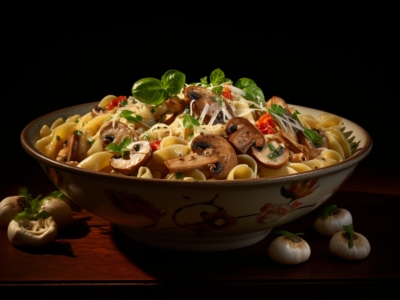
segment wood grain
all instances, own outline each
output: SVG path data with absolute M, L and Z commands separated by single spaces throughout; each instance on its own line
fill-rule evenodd
M 115 286 L 134 285 L 145 291 L 151 284 L 156 291 L 160 285 L 165 287 L 179 283 L 180 287 L 186 286 L 189 291 L 194 286 L 202 285 L 207 286 L 212 290 L 214 284 L 238 288 L 244 285 L 270 285 L 277 286 L 284 283 L 294 286 L 312 284 L 333 284 L 337 286 L 351 283 L 370 287 L 395 284 L 400 282 L 399 268 L 400 262 L 397 255 L 399 243 L 396 233 L 400 223 L 396 213 L 400 210 L 399 188 L 392 183 L 399 182 L 398 177 L 391 177 L 392 182 L 383 176 L 372 176 L 363 169 L 356 169 L 352 176 L 330 200 L 328 204 L 334 204 L 349 210 L 353 216 L 355 230 L 366 236 L 370 242 L 372 250 L 369 256 L 365 260 L 353 262 L 344 261 L 331 255 L 329 251 L 329 238 L 319 235 L 312 226 L 318 211 L 312 212 L 292 222 L 275 229 L 293 232 L 305 232 L 304 237 L 311 247 L 312 253 L 308 262 L 295 266 L 284 266 L 276 264 L 268 257 L 267 248 L 274 236 L 270 235 L 257 244 L 245 248 L 229 251 L 208 253 L 171 251 L 151 247 L 126 239 L 117 227 L 102 219 L 71 203 L 74 211 L 74 218 L 72 223 L 59 232 L 55 242 L 48 247 L 29 249 L 13 247 L 8 241 L 6 229 L 0 227 L 0 286 L 63 286 L 67 285 L 80 286 Z M 21 186 L 26 186 L 32 194 L 45 194 L 54 190 L 54 186 L 37 164 L 26 163 L 26 172 L 17 171 L 11 167 L 1 174 L 1 181 L 8 183 L 2 187 L 1 198 L 16 194 Z

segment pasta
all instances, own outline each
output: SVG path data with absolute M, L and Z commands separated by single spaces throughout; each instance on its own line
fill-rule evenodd
M 48 157 L 84 169 L 127 176 L 172 180 L 196 181 L 219 180 L 234 180 L 281 176 L 310 171 L 339 163 L 352 155 L 359 144 L 352 143 L 354 138 L 348 139 L 352 133 L 344 133 L 342 118 L 329 113 L 324 113 L 317 117 L 299 112 L 288 106 L 284 100 L 275 96 L 267 101 L 258 101 L 260 93 L 247 97 L 251 93 L 238 82 L 235 87 L 229 80 L 217 83 L 188 85 L 183 82 L 180 89 L 155 104 L 144 95 L 135 92 L 135 85 L 131 97 L 109 95 L 103 98 L 93 110 L 82 116 L 75 114 L 64 120 L 60 117 L 50 125 L 43 125 L 40 130 L 40 139 L 35 143 L 35 148 Z

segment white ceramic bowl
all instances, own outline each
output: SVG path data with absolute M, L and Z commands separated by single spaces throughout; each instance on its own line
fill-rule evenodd
M 333 166 L 301 173 L 278 177 L 228 181 L 175 181 L 156 179 L 143 179 L 97 172 L 74 167 L 52 160 L 41 153 L 33 147 L 39 136 L 39 130 L 45 124 L 51 124 L 60 117 L 64 118 L 76 114 L 84 115 L 98 103 L 89 103 L 59 110 L 41 117 L 30 123 L 23 131 L 21 137 L 22 146 L 28 154 L 38 161 L 53 183 L 73 201 L 83 208 L 117 225 L 126 236 L 144 244 L 168 249 L 194 251 L 219 251 L 239 248 L 251 245 L 260 241 L 275 227 L 291 221 L 315 209 L 332 196 L 350 175 L 359 161 L 366 157 L 372 148 L 372 141 L 368 133 L 358 125 L 346 119 L 342 119 L 347 131 L 352 131 L 356 141 L 360 140 L 359 151 L 348 159 Z M 324 112 L 291 104 L 302 113 L 308 113 L 316 117 Z

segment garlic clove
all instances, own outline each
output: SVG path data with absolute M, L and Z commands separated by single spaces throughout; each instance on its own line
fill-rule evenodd
M 15 246 L 40 246 L 49 244 L 55 240 L 57 233 L 57 226 L 55 222 L 51 216 L 44 220 L 40 219 L 36 221 L 27 219 L 24 219 L 17 221 L 12 220 L 9 225 L 7 232 L 10 243 Z
M 73 218 L 73 213 L 71 207 L 64 201 L 58 198 L 48 197 L 43 202 L 41 207 L 41 211 L 45 211 L 49 213 L 53 218 L 57 225 L 58 230 L 60 230 L 71 222 Z
M 26 197 L 24 196 L 13 196 L 3 199 L 0 203 L 0 227 L 7 227 L 13 219 L 27 207 L 28 207 L 28 203 Z
M 369 255 L 371 248 L 369 241 L 362 235 L 358 233 L 354 232 L 353 235 L 353 247 L 349 249 L 349 240 L 346 236 L 346 231 L 341 231 L 334 234 L 330 242 L 329 248 L 332 254 L 347 260 L 360 260 L 365 258 Z
M 297 236 L 281 236 L 274 239 L 269 246 L 268 253 L 271 259 L 278 263 L 282 264 L 286 264 L 290 265 L 297 264 L 304 262 L 308 260 L 311 254 L 311 250 L 307 242 L 301 238 Z
M 343 225 L 353 224 L 353 220 L 351 215 L 349 211 L 341 208 L 338 208 L 328 213 L 329 214 L 324 218 L 321 216 L 317 218 L 314 224 L 314 228 L 315 228 L 317 232 L 326 236 L 332 236 L 338 232 L 343 230 Z

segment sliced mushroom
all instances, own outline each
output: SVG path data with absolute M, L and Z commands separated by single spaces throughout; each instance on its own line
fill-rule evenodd
M 136 172 L 140 167 L 146 165 L 150 159 L 152 154 L 152 147 L 148 141 L 140 141 L 138 142 L 133 142 L 126 147 L 131 150 L 127 153 L 126 151 L 124 156 L 115 156 L 111 157 L 110 162 L 112 168 L 116 171 L 125 174 L 132 174 Z
M 259 148 L 264 147 L 265 143 L 264 135 L 251 123 L 247 119 L 240 117 L 237 117 L 230 119 L 226 125 L 225 133 L 229 136 L 229 140 L 240 153 L 247 153 L 251 146 L 257 147 Z
M 224 105 L 231 116 L 235 116 L 231 108 L 227 102 L 215 93 L 208 89 L 203 87 L 197 86 L 190 86 L 185 89 L 185 94 L 188 98 L 192 100 L 196 100 L 193 105 L 193 110 L 196 115 L 199 116 L 201 115 L 203 110 L 208 103 L 209 108 L 204 118 L 204 121 L 207 125 L 215 111 L 220 110 L 219 105 L 216 99 L 219 98 L 224 101 Z M 220 123 L 224 124 L 223 115 L 222 113 L 219 113 L 214 123 Z
M 207 134 L 197 136 L 192 140 L 191 147 L 194 154 L 192 154 L 169 160 L 164 162 L 168 169 L 173 173 L 184 172 L 196 169 L 209 169 L 212 177 L 218 179 L 225 179 L 229 173 L 237 164 L 237 157 L 235 151 L 229 142 L 219 135 Z
M 78 161 L 78 156 L 79 136 L 74 132 L 69 135 L 67 139 L 64 143 L 64 147 L 63 148 L 58 154 L 56 160 L 62 162 Z
M 165 102 L 168 107 L 170 111 L 170 112 L 178 114 L 183 112 L 186 106 L 186 105 L 185 101 L 180 99 L 180 98 L 176 96 L 172 98 L 165 101 Z
M 91 114 L 92 118 L 94 118 L 98 116 L 99 115 L 107 113 L 107 110 L 97 105 L 92 109 Z
M 139 139 L 138 135 L 134 129 L 130 129 L 126 124 L 120 122 L 116 122 L 114 128 L 113 125 L 113 121 L 108 121 L 108 122 L 104 124 L 100 130 L 100 138 L 102 143 L 104 147 L 111 143 L 114 143 L 118 145 L 122 141 L 126 138 L 128 137 L 132 139 L 132 141 L 136 141 Z
M 166 111 L 168 112 L 164 113 L 158 121 L 160 123 L 167 124 L 165 125 L 170 125 L 175 119 L 177 114 L 175 113 L 170 112 L 172 111 Z
M 303 132 L 299 131 L 297 134 L 300 144 L 301 144 L 307 148 L 309 152 L 309 156 L 308 159 L 311 160 L 315 158 L 320 155 L 322 151 L 329 147 L 328 140 L 323 132 L 319 130 L 315 129 L 312 129 L 316 132 L 322 137 L 323 141 L 323 145 L 319 147 L 319 146 L 314 145 L 310 140 L 306 138 Z
M 272 96 L 272 98 L 271 98 L 267 101 L 265 106 L 268 108 L 271 108 L 272 105 L 277 104 L 282 106 L 283 108 L 288 109 L 290 109 L 289 108 L 286 103 L 282 98 L 276 96 Z
M 289 150 L 281 145 L 275 141 L 270 141 L 272 142 L 267 143 L 261 151 L 254 147 L 251 148 L 251 155 L 262 165 L 267 168 L 276 169 L 280 168 L 288 162 L 289 158 Z M 272 152 L 271 148 L 277 150 Z
M 296 154 L 301 153 L 303 153 L 303 156 L 305 160 L 309 160 L 309 150 L 304 146 L 294 141 L 284 132 L 279 132 L 278 131 L 277 136 L 279 139 L 285 146 L 287 148 L 291 151 Z

